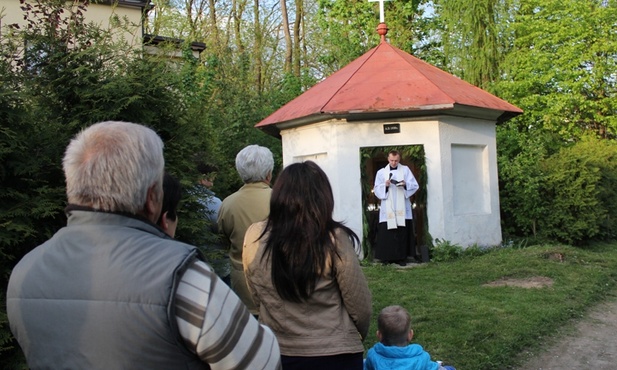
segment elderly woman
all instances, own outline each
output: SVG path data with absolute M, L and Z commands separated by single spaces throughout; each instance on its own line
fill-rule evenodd
M 254 300 L 260 308 L 259 319 L 273 330 L 278 340 L 281 351 L 284 370 L 295 369 L 363 369 L 363 341 L 368 331 L 371 314 L 371 295 L 355 251 L 358 246 L 358 238 L 351 229 L 332 219 L 334 203 L 332 191 L 328 178 L 316 163 L 308 161 L 290 165 L 281 173 L 273 188 L 270 204 L 270 214 L 266 221 L 253 224 L 247 231 L 244 244 L 243 261 L 246 279 Z
M 273 155 L 268 148 L 256 145 L 249 145 L 240 151 L 236 157 L 236 168 L 244 184 L 240 189 L 223 200 L 219 210 L 217 222 L 219 231 L 223 236 L 223 240 L 229 243 L 229 253 L 231 269 L 230 280 L 232 288 L 253 315 L 258 315 L 259 309 L 252 299 L 246 283 L 242 261 L 242 254 L 244 237 L 249 226 L 256 222 L 265 220 L 269 213 L 269 205 L 271 193 L 270 183 L 274 164 Z

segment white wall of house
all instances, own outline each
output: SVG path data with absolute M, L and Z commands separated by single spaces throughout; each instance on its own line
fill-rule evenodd
M 495 121 L 442 115 L 427 118 L 390 121 L 355 121 L 350 123 L 345 120 L 331 120 L 300 127 L 281 130 L 284 165 L 311 159 L 319 164 L 327 174 L 332 184 L 335 201 L 334 219 L 344 222 L 362 237 L 362 206 L 360 152 L 361 147 L 423 145 L 426 157 L 427 177 L 427 212 L 429 233 L 432 237 L 447 240 L 465 247 L 475 244 L 484 245 L 497 245 L 501 243 L 501 235 L 495 135 Z M 400 133 L 384 134 L 383 124 L 400 123 Z
M 104 4 L 96 4 L 90 3 L 85 14 L 85 19 L 87 23 L 91 22 L 103 29 L 115 28 L 113 25 L 119 24 L 126 25 L 126 29 L 116 34 L 116 37 L 123 38 L 131 45 L 136 46 L 141 46 L 143 36 L 143 32 L 141 24 L 142 10 L 139 6 L 129 5 L 118 3 L 114 5 Z M 8 25 L 16 23 L 23 27 L 26 23 L 23 18 L 24 14 L 19 0 L 0 0 L 0 34 L 5 34 L 7 30 Z

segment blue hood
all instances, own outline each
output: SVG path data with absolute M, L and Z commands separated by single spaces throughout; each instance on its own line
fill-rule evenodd
M 435 362 L 431 361 L 430 355 L 418 344 L 411 344 L 405 347 L 391 346 L 386 346 L 381 343 L 377 343 L 369 350 L 364 367 L 365 370 L 380 370 L 384 369 L 393 370 L 437 370 L 440 366 Z

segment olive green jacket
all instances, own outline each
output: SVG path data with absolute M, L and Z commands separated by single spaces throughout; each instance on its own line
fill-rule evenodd
M 253 302 L 246 286 L 242 263 L 242 250 L 245 233 L 249 226 L 255 222 L 265 220 L 269 214 L 270 197 L 272 191 L 268 184 L 262 182 L 245 184 L 237 191 L 224 199 L 219 210 L 217 222 L 219 231 L 229 244 L 229 253 L 231 265 L 231 287 L 247 307 L 252 314 L 257 314 L 258 308 Z

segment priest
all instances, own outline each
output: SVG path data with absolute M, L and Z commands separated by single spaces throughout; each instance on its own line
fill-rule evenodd
M 397 263 L 404 266 L 408 255 L 417 258 L 413 236 L 412 210 L 410 197 L 418 190 L 419 186 L 412 172 L 407 166 L 400 164 L 401 155 L 398 151 L 393 150 L 388 153 L 388 165 L 377 172 L 373 189 L 375 196 L 381 200 L 379 215 L 379 225 L 376 238 L 374 257 L 384 263 Z

